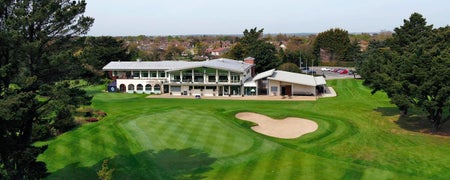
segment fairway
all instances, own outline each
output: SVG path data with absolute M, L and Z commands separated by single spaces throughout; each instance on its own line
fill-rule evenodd
M 248 101 L 193 99 L 171 99 L 145 98 L 145 95 L 133 94 L 105 93 L 96 88 L 88 89 L 94 95 L 93 106 L 106 112 L 108 116 L 99 122 L 87 124 L 46 142 L 37 143 L 37 145 L 48 144 L 48 149 L 38 158 L 46 163 L 51 174 L 47 179 L 97 179 L 96 173 L 101 167 L 103 159 L 109 159 L 109 167 L 115 169 L 113 175 L 114 179 L 260 179 L 450 179 L 448 168 L 450 161 L 450 138 L 425 134 L 402 128 L 397 110 L 383 93 L 370 94 L 371 90 L 363 86 L 359 80 L 346 79 L 328 81 L 328 86 L 332 86 L 339 96 L 332 98 L 322 98 L 317 101 L 298 102 L 290 101 Z M 253 123 L 239 120 L 234 116 L 240 112 L 254 112 L 276 119 L 295 117 L 312 120 L 318 124 L 318 130 L 295 139 L 280 139 L 262 135 L 250 129 Z M 417 116 L 402 121 L 418 121 Z

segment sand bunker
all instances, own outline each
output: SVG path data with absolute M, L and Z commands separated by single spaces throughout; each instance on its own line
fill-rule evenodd
M 306 119 L 289 117 L 282 120 L 276 120 L 261 114 L 254 113 L 248 112 L 244 112 L 236 114 L 236 118 L 247 121 L 253 122 L 259 125 L 253 126 L 252 129 L 257 132 L 268 136 L 277 137 L 275 138 L 292 139 L 297 138 L 305 134 L 313 132 L 317 130 L 318 126 L 316 122 Z

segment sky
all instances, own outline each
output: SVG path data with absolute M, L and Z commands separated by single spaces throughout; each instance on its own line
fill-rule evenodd
M 178 35 L 242 34 L 245 29 L 258 28 L 264 28 L 264 33 L 276 34 L 283 33 L 318 33 L 333 28 L 340 28 L 352 33 L 390 31 L 403 25 L 403 20 L 409 18 L 412 13 L 417 12 L 423 15 L 429 24 L 439 27 L 450 25 L 450 0 L 307 0 L 193 0 L 86 0 L 87 4 L 85 15 L 95 18 L 95 22 L 88 34 L 92 36 L 136 36 L 140 35 L 155 36 Z

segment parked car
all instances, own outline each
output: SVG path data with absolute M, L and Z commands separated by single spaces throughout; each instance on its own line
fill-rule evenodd
M 348 74 L 349 71 L 347 69 L 343 69 L 337 72 L 341 73 L 339 74 Z
M 331 71 L 331 69 L 326 67 L 320 69 L 323 71 Z
M 303 70 L 300 72 L 306 74 L 310 74 L 314 73 L 315 75 L 316 72 L 312 70 Z

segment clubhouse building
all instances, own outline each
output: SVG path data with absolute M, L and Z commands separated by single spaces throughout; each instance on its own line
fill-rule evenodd
M 316 95 L 325 89 L 326 83 L 324 77 L 316 77 L 308 75 L 276 70 L 271 70 L 255 75 L 254 66 L 255 59 L 250 57 L 241 61 L 223 58 L 197 62 L 185 61 L 113 61 L 103 67 L 103 70 L 108 72 L 113 81 L 108 87 L 108 92 L 116 92 L 158 94 L 163 94 L 193 96 L 233 96 L 256 95 L 266 95 L 275 96 L 286 95 L 290 96 L 301 95 Z

